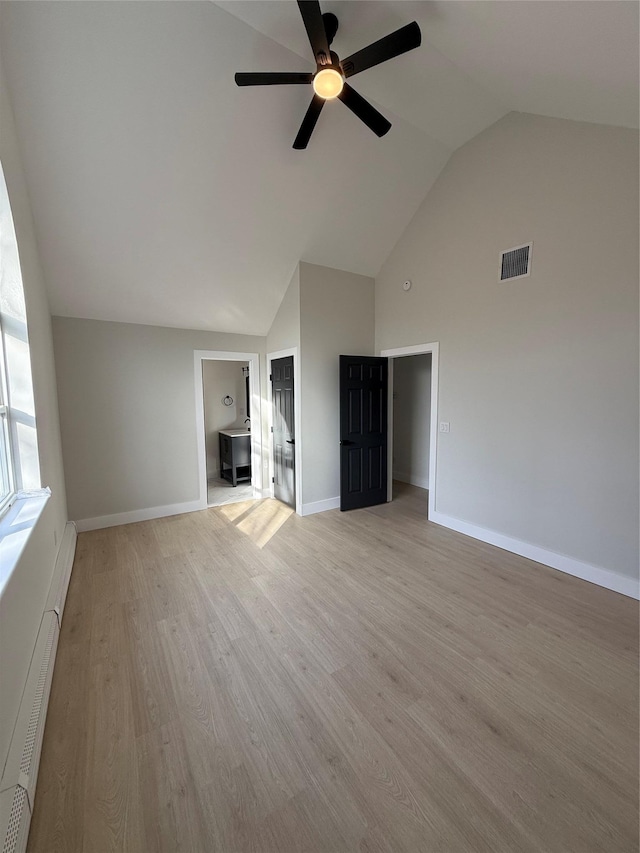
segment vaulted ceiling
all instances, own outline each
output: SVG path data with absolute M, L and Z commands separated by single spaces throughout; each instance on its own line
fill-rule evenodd
M 323 3 L 323 11 L 334 11 L 341 24 L 333 46 L 342 57 L 414 19 L 424 34 L 421 48 L 353 78 L 352 84 L 393 122 L 392 131 L 379 140 L 338 102 L 326 105 L 307 150 L 290 148 L 311 96 L 308 86 L 237 88 L 232 78 L 236 70 L 313 70 L 312 55 L 294 2 L 101 2 L 2 2 L 0 13 L 2 55 L 22 150 L 39 245 L 53 314 L 265 335 L 297 262 L 302 260 L 375 276 L 452 152 L 511 110 L 638 127 L 638 5 L 634 2 L 526 2 L 406 2 L 399 0 Z

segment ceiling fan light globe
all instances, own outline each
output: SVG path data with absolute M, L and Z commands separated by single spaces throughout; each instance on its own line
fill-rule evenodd
M 344 78 L 340 72 L 332 68 L 326 68 L 318 71 L 313 80 L 313 87 L 316 94 L 326 100 L 336 98 L 342 91 L 344 84 Z

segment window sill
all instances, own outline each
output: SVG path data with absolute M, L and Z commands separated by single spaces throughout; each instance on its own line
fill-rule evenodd
M 49 488 L 18 495 L 13 503 L 0 520 L 0 598 L 6 587 L 51 494 Z

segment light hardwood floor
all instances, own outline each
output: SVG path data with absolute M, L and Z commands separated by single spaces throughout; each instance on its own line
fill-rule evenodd
M 193 851 L 231 853 L 419 852 L 638 853 L 638 611 L 636 602 L 426 522 L 425 492 L 399 484 L 398 500 L 380 507 L 343 514 L 333 511 L 302 519 L 275 501 L 246 502 L 176 517 L 81 534 L 60 639 L 29 844 L 30 853 Z

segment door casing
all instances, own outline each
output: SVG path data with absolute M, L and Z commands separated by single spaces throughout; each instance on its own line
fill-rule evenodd
M 231 352 L 225 351 L 205 351 L 195 350 L 194 358 L 197 452 L 199 488 L 199 502 L 202 509 L 208 509 L 207 493 L 206 442 L 204 416 L 204 389 L 202 369 L 202 362 L 208 360 L 250 362 L 250 371 L 249 378 L 251 407 L 250 416 L 252 421 L 251 436 L 251 445 L 252 483 L 254 497 L 262 497 L 262 418 L 260 384 L 260 357 L 258 353 Z
M 437 480 L 436 476 L 438 429 L 438 390 L 439 368 L 439 342 L 434 342 L 411 346 L 382 350 L 378 354 L 389 358 L 388 385 L 388 437 L 388 452 L 387 456 L 388 476 L 387 488 L 388 492 L 387 500 L 391 502 L 393 485 L 392 475 L 393 467 L 393 369 L 394 359 L 413 355 L 426 354 L 431 354 L 432 358 L 431 371 L 431 406 L 430 429 L 429 465 L 428 514 L 431 519 L 436 511 L 436 490 Z

